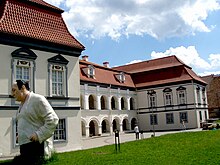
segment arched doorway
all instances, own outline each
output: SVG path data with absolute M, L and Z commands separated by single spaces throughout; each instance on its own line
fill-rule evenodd
M 113 132 L 117 131 L 116 130 L 120 131 L 119 120 L 115 119 L 114 119 L 112 123 L 113 125 L 112 129 L 113 127 Z
M 137 123 L 137 119 L 136 118 L 132 118 L 131 123 L 131 130 L 134 130 L 134 128 Z
M 107 125 L 105 120 L 103 120 L 102 123 L 102 133 L 106 133 L 107 131 L 107 126 L 105 125 Z
M 93 121 L 91 121 L 89 125 L 89 135 L 91 136 L 95 136 L 95 125 Z
M 129 123 L 127 119 L 124 119 L 122 124 L 123 128 L 123 131 L 129 130 Z

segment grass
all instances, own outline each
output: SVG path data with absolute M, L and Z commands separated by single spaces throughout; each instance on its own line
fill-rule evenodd
M 145 164 L 154 165 L 182 165 L 180 164 L 189 165 L 213 165 L 220 164 L 220 130 L 216 130 L 214 131 L 186 132 L 183 133 L 169 134 L 158 137 L 129 142 L 123 143 L 120 146 L 120 152 L 115 152 L 115 145 L 110 145 L 102 147 L 84 150 L 70 152 L 60 153 L 56 153 L 53 161 L 47 163 L 47 165 L 107 165 L 111 164 L 120 165 L 124 164 L 129 165 Z

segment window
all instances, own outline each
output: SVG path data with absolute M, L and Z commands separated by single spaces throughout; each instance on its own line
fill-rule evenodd
M 20 80 L 30 81 L 30 72 L 31 68 L 30 67 L 30 62 L 28 61 L 19 61 L 18 59 L 16 67 L 16 79 L 22 79 Z
M 54 141 L 60 141 L 67 140 L 66 137 L 66 119 L 59 119 L 59 122 L 54 133 Z
M 111 100 L 111 108 L 112 110 L 116 110 L 116 102 L 114 97 L 112 97 Z
M 134 99 L 132 98 L 130 98 L 130 110 L 134 110 L 135 109 L 134 104 Z
M 185 88 L 181 86 L 182 87 L 177 88 L 177 92 L 178 104 L 181 105 L 185 105 L 186 103 L 186 88 Z
M 207 112 L 206 110 L 205 112 L 205 119 L 206 121 L 208 117 Z
M 92 78 L 95 79 L 95 67 L 93 65 L 89 65 L 86 67 L 82 68 L 82 69 L 84 73 L 88 78 Z
M 179 113 L 180 117 L 180 123 L 182 123 L 182 121 L 187 122 L 188 122 L 188 119 L 187 112 L 181 112 Z
M 174 122 L 174 118 L 173 113 L 167 113 L 166 116 L 166 123 L 169 124 L 173 124 Z
M 156 92 L 153 90 L 149 91 L 148 92 L 149 106 L 151 108 L 155 108 L 156 106 Z
M 123 96 L 121 99 L 121 110 L 125 110 L 126 108 L 125 104 L 126 104 L 125 98 Z
M 64 71 L 63 66 L 53 65 L 52 68 L 52 95 L 59 96 L 63 96 L 64 94 L 63 81 L 64 83 Z
M 201 87 L 197 86 L 196 91 L 197 97 L 197 101 L 198 105 L 201 105 L 201 101 L 200 92 L 200 88 Z
M 200 110 L 199 113 L 200 121 L 202 121 L 202 112 Z
M 95 70 L 93 66 L 91 65 L 89 65 L 89 76 L 90 78 L 94 78 L 95 74 Z
M 125 74 L 123 72 L 119 72 L 121 73 L 115 75 L 116 78 L 120 83 L 124 83 L 125 81 Z
M 157 125 L 158 124 L 157 115 L 155 114 L 151 114 L 150 117 L 150 124 L 153 125 Z
M 172 90 L 169 88 L 167 88 L 163 90 L 164 94 L 164 100 L 165 106 L 171 106 L 172 104 Z
M 37 57 L 35 53 L 29 49 L 21 48 L 19 48 L 11 53 L 12 59 L 12 82 L 14 82 L 18 79 L 23 79 L 21 80 L 29 81 L 30 88 L 33 92 L 35 89 L 34 85 L 35 69 L 36 71 L 35 65 L 35 61 Z
M 155 107 L 156 105 L 156 96 L 154 95 L 150 95 L 149 100 L 150 98 L 150 107 Z
M 67 90 L 68 92 L 67 81 L 67 68 L 68 60 L 66 60 L 63 56 L 59 55 L 58 55 L 48 59 L 49 64 L 48 65 L 49 74 L 48 72 L 49 79 L 48 77 L 49 87 L 49 92 L 48 90 L 49 96 L 60 96 L 67 97 L 68 95 Z
M 165 93 L 165 106 L 173 105 L 172 104 L 172 98 L 171 93 Z
M 205 90 L 206 92 L 205 88 L 205 86 L 202 90 L 202 99 L 204 106 L 206 103 L 206 93 Z

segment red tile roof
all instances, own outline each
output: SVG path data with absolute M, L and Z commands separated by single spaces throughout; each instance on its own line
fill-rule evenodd
M 114 70 L 110 68 L 105 67 L 97 64 L 82 60 L 80 60 L 80 79 L 81 81 L 85 81 L 95 83 L 103 84 L 107 84 L 119 86 L 128 87 L 134 88 L 135 86 L 131 77 L 129 74 L 125 74 L 125 82 L 123 83 L 121 83 L 116 79 L 115 74 L 119 74 L 120 72 L 121 71 Z M 84 74 L 83 69 L 84 68 L 88 67 L 88 65 L 92 65 L 95 69 L 95 78 L 90 78 L 86 75 Z
M 137 63 L 130 64 L 116 67 L 112 68 L 115 69 L 120 70 L 125 72 L 134 73 L 144 72 L 146 71 L 155 70 L 163 68 L 167 68 L 171 67 L 184 65 L 186 66 L 183 62 L 174 55 L 171 56 L 150 60 Z M 187 66 L 188 67 L 190 68 L 191 67 Z
M 171 56 L 167 57 L 138 63 L 111 68 L 111 69 L 103 67 L 93 63 L 81 60 L 80 63 L 81 72 L 80 79 L 82 80 L 94 82 L 99 83 L 112 84 L 117 85 L 134 87 L 139 88 L 164 85 L 174 83 L 179 83 L 187 81 L 196 81 L 204 84 L 208 84 L 194 73 L 190 67 L 186 65 L 180 60 L 175 56 Z M 82 68 L 89 64 L 93 65 L 96 69 L 96 79 L 89 78 L 82 73 Z M 126 73 L 126 78 L 125 83 L 120 83 L 114 78 L 114 74 L 119 72 L 122 71 Z
M 11 35 L 20 36 L 39 40 L 66 46 L 83 50 L 84 46 L 71 35 L 68 30 L 65 24 L 61 15 L 62 10 L 51 5 L 41 0 L 17 1 L 19 0 L 5 0 L 5 3 L 1 2 L 1 5 L 4 5 L 3 12 L 0 11 L 0 33 Z

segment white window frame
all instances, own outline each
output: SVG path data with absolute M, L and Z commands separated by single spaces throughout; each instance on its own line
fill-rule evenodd
M 23 80 L 29 81 L 30 90 L 34 92 L 35 92 L 35 84 L 34 79 L 35 81 L 35 76 L 36 66 L 35 61 L 37 57 L 37 56 L 32 50 L 25 48 L 21 48 L 14 50 L 11 54 L 12 57 L 11 62 L 12 73 L 11 77 L 12 85 L 17 79 L 17 68 L 19 67 L 24 68 L 28 68 L 29 70 L 29 78 L 22 77 L 18 79 L 24 79 Z
M 199 85 L 196 89 L 197 101 L 197 103 L 200 107 L 201 103 L 201 97 L 200 92 L 200 88 Z
M 172 104 L 172 93 L 170 92 L 165 92 L 164 95 L 165 99 L 164 97 L 165 102 L 165 106 L 171 106 Z
M 34 76 L 35 66 L 35 62 L 31 60 L 24 59 L 20 59 L 14 58 L 12 60 L 12 84 L 17 80 L 19 79 L 27 81 L 29 81 L 30 90 L 33 91 L 34 91 L 35 87 L 34 89 Z M 29 75 L 27 76 L 30 78 L 25 78 L 24 75 L 24 70 L 26 67 L 29 71 Z M 22 69 L 22 75 L 21 77 L 17 77 L 17 73 L 19 67 L 20 68 Z
M 49 63 L 49 96 L 51 97 L 56 96 L 67 97 L 67 69 L 66 65 L 60 64 Z M 54 70 L 57 74 L 58 72 L 62 73 L 62 91 L 60 94 L 59 91 L 60 90 L 58 86 L 59 82 L 57 82 L 57 87 L 56 91 L 58 92 L 54 93 L 53 91 L 53 72 Z
M 186 103 L 186 91 L 184 90 L 180 90 L 177 92 L 178 96 L 178 104 L 181 105 L 185 105 Z
M 155 108 L 156 106 L 156 94 L 152 94 L 150 95 L 149 96 L 149 107 L 151 108 Z
M 53 139 L 54 142 L 60 142 L 67 141 L 67 119 L 65 118 L 61 118 L 60 117 L 59 122 L 54 132 Z M 62 122 L 64 123 L 61 123 Z

